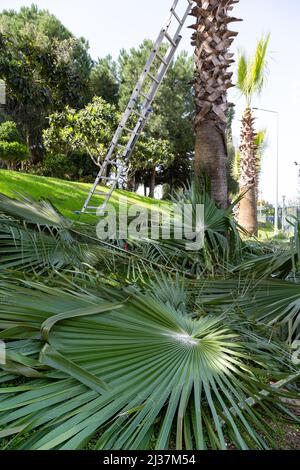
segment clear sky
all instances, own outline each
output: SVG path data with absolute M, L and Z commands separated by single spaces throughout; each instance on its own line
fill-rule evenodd
M 235 7 L 234 16 L 245 19 L 243 23 L 233 23 L 233 28 L 240 32 L 233 47 L 233 51 L 243 48 L 252 52 L 258 39 L 262 33 L 271 32 L 271 38 L 269 60 L 269 76 L 268 83 L 260 99 L 256 99 L 253 104 L 265 108 L 280 111 L 280 151 L 279 196 L 285 195 L 290 199 L 296 197 L 298 190 L 297 169 L 292 162 L 296 161 L 300 162 L 300 151 L 298 137 L 300 133 L 299 122 L 300 96 L 300 63 L 298 50 L 300 43 L 300 0 L 240 0 L 240 4 Z M 145 38 L 155 39 L 171 5 L 172 0 L 95 0 L 35 0 L 35 4 L 52 12 L 77 36 L 83 36 L 89 41 L 91 54 L 94 59 L 110 54 L 117 58 L 119 49 L 136 46 Z M 267 128 L 269 145 L 264 158 L 261 188 L 264 198 L 274 202 L 275 198 L 276 119 L 274 115 L 257 113 L 257 128 Z M 236 104 L 236 117 L 234 125 L 234 135 L 238 140 L 240 124 L 244 103 L 233 89 L 231 98 Z M 0 0 L 0 9 L 17 8 L 23 5 L 30 5 L 33 0 Z M 193 53 L 190 43 L 191 29 L 185 29 L 181 47 Z M 188 24 L 194 21 L 190 18 Z

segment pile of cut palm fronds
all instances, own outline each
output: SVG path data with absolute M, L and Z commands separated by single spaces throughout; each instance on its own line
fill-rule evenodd
M 128 240 L 129 249 L 122 248 L 122 244 L 97 240 L 94 227 L 65 220 L 48 202 L 18 201 L 0 196 L 0 340 L 6 344 L 6 361 L 0 368 L 0 440 L 2 448 L 18 449 L 124 449 L 225 449 L 231 446 L 240 449 L 265 449 L 276 447 L 272 434 L 271 420 L 300 423 L 287 401 L 298 397 L 299 369 L 292 361 L 292 343 L 300 337 L 300 285 L 298 281 L 298 235 L 288 246 L 265 245 L 241 240 L 232 212 L 218 209 L 210 198 L 195 185 L 180 196 L 181 203 L 205 204 L 205 237 L 203 249 L 190 253 L 177 240 Z

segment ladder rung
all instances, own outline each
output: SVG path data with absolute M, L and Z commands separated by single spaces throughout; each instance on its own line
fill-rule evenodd
M 168 65 L 168 62 L 159 54 L 157 54 L 157 58 L 166 66 Z
M 113 181 L 118 181 L 118 179 L 113 177 L 105 176 L 101 177 L 100 179 L 104 180 Z
M 171 11 L 173 15 L 179 23 L 181 25 L 183 25 L 183 23 L 179 16 L 178 15 L 174 8 L 172 8 Z
M 107 196 L 107 194 L 109 193 L 105 192 L 96 191 L 92 194 L 102 196 Z
M 142 119 L 145 119 L 145 117 L 138 111 L 133 108 L 130 110 Z
M 146 94 L 142 92 L 140 92 L 141 96 L 145 99 L 150 102 L 151 100 L 151 98 Z
M 165 31 L 165 36 L 167 39 L 173 46 L 177 48 L 177 44 L 170 35 L 166 32 Z
M 89 206 L 88 205 L 87 210 L 98 210 L 99 206 Z
M 117 147 L 122 147 L 122 145 L 115 141 L 112 141 L 111 146 L 112 148 L 112 146 Z
M 136 132 L 132 129 L 126 128 L 128 127 L 123 127 L 123 131 L 124 130 L 127 132 L 131 133 L 135 133 Z
M 150 79 L 158 84 L 160 84 L 159 80 L 155 77 L 149 72 L 148 73 L 148 77 L 149 75 Z

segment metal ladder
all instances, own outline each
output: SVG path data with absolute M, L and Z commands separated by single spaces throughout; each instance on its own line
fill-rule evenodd
M 92 188 L 87 198 L 81 211 L 76 213 L 96 214 L 99 215 L 104 212 L 112 194 L 121 178 L 129 158 L 133 151 L 136 143 L 152 111 L 151 106 L 161 84 L 171 63 L 182 37 L 180 33 L 192 8 L 193 0 L 185 0 L 188 4 L 186 9 L 182 15 L 178 14 L 176 8 L 180 0 L 175 0 L 171 8 L 171 12 L 165 24 L 161 30 L 129 101 L 126 109 L 109 147 L 108 151 Z M 89 205 L 93 196 L 105 196 L 104 203 L 100 206 Z M 106 174 L 112 164 L 116 166 L 116 173 L 112 177 Z M 109 186 L 109 192 L 107 192 L 97 190 L 99 184 Z M 165 43 L 169 44 L 166 54 L 163 56 L 160 51 L 161 47 Z M 120 144 L 120 140 L 127 136 L 128 141 L 125 147 Z M 130 129 L 126 126 L 130 118 L 135 124 Z M 147 92 L 142 92 L 144 85 L 151 82 Z M 175 22 L 177 26 L 173 34 L 169 31 Z M 142 99 L 142 104 L 139 106 L 139 99 Z M 118 153 L 118 149 L 124 147 L 122 151 Z M 155 72 L 152 72 L 152 68 L 155 68 Z

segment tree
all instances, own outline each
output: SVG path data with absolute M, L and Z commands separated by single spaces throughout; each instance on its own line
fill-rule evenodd
M 235 111 L 233 107 L 228 110 L 228 119 L 226 133 L 226 137 L 228 152 L 228 168 L 227 175 L 228 187 L 229 197 L 238 193 L 239 187 L 239 182 L 238 184 L 239 179 L 236 175 L 235 170 L 236 172 L 236 156 L 237 152 L 234 145 L 233 141 L 232 128 L 233 120 L 235 115 Z
M 32 163 L 37 163 L 43 158 L 42 129 L 47 125 L 46 116 L 55 110 L 60 110 L 68 104 L 79 108 L 85 101 L 86 93 L 91 66 L 91 61 L 88 51 L 88 44 L 82 39 L 76 39 L 55 17 L 45 10 L 39 10 L 34 6 L 27 8 L 21 8 L 20 12 L 11 11 L 5 11 L 0 14 L 0 78 L 5 80 L 7 88 L 7 112 L 16 122 L 29 147 Z
M 173 161 L 174 157 L 170 150 L 170 144 L 168 140 L 159 139 L 147 136 L 148 135 L 143 134 L 137 143 L 135 150 L 130 159 L 129 168 L 129 174 L 132 173 L 130 180 L 133 180 L 136 186 L 136 178 L 132 178 L 139 170 L 142 174 L 142 180 L 146 190 L 147 184 L 147 178 L 149 182 L 149 192 L 148 196 L 153 198 L 155 190 L 157 173 L 162 171 L 162 168 L 169 168 Z
M 256 156 L 256 176 L 255 185 L 257 206 L 258 205 L 259 189 L 259 184 L 262 168 L 262 161 L 264 153 L 267 147 L 267 132 L 264 128 L 256 133 L 254 141 Z M 239 149 L 234 149 L 235 152 L 234 157 L 231 163 L 231 167 L 230 171 L 232 183 L 237 190 L 235 194 L 238 192 L 239 187 L 239 183 L 241 176 L 241 154 Z M 235 213 L 236 217 L 239 218 L 240 204 L 238 204 Z
M 90 81 L 90 88 L 91 98 L 95 96 L 100 96 L 107 102 L 111 104 L 118 105 L 119 97 L 119 84 L 117 66 L 116 62 L 114 62 L 112 58 L 109 54 L 107 57 L 100 59 L 98 61 L 93 67 L 91 72 Z
M 89 155 L 95 166 L 100 167 L 106 154 L 118 121 L 118 115 L 115 106 L 107 103 L 101 97 L 96 97 L 82 109 L 77 111 L 67 106 L 62 112 L 55 113 L 49 117 L 49 128 L 44 131 L 44 144 L 47 151 L 53 154 L 68 154 L 74 152 L 78 152 Z
M 192 14 L 198 21 L 191 27 L 196 30 L 192 37 L 192 44 L 195 48 L 196 69 L 195 88 L 196 117 L 195 122 L 196 136 L 195 159 L 195 173 L 199 176 L 203 171 L 211 178 L 212 195 L 220 207 L 226 207 L 228 203 L 228 187 L 227 180 L 228 158 L 227 144 L 225 136 L 228 111 L 231 105 L 227 99 L 227 90 L 233 86 L 231 81 L 232 73 L 227 70 L 234 61 L 233 54 L 228 53 L 228 49 L 237 33 L 228 29 L 228 24 L 238 20 L 228 15 L 237 1 L 233 0 L 224 1 L 214 0 L 196 0 L 197 5 L 192 9 Z
M 58 159 L 61 166 L 62 154 L 66 155 L 66 160 L 73 160 L 73 153 L 89 156 L 95 166 L 100 168 L 106 155 L 120 117 L 115 106 L 105 102 L 101 97 L 94 97 L 91 103 L 89 103 L 82 109 L 77 111 L 67 106 L 62 112 L 55 113 L 49 117 L 49 127 L 45 129 L 43 134 L 44 140 L 44 145 L 51 158 L 46 157 L 48 166 L 53 166 L 54 157 Z M 135 174 L 141 170 L 151 174 L 150 197 L 154 197 L 154 192 L 156 176 L 156 172 L 163 165 L 168 166 L 174 158 L 169 148 L 169 142 L 161 139 L 155 139 L 143 133 L 136 146 L 135 151 L 131 157 L 129 163 L 129 174 L 132 184 L 135 185 L 136 181 Z M 126 145 L 126 140 L 123 138 L 122 144 Z M 114 171 L 113 167 L 107 171 Z
M 237 86 L 244 97 L 246 101 L 246 107 L 242 121 L 240 148 L 240 191 L 245 194 L 240 204 L 239 219 L 239 223 L 252 235 L 257 233 L 257 154 L 256 135 L 254 127 L 254 119 L 251 107 L 252 98 L 261 93 L 265 82 L 267 66 L 266 56 L 270 37 L 270 33 L 259 41 L 253 58 L 248 58 L 244 51 L 240 54 L 238 66 L 238 77 Z

